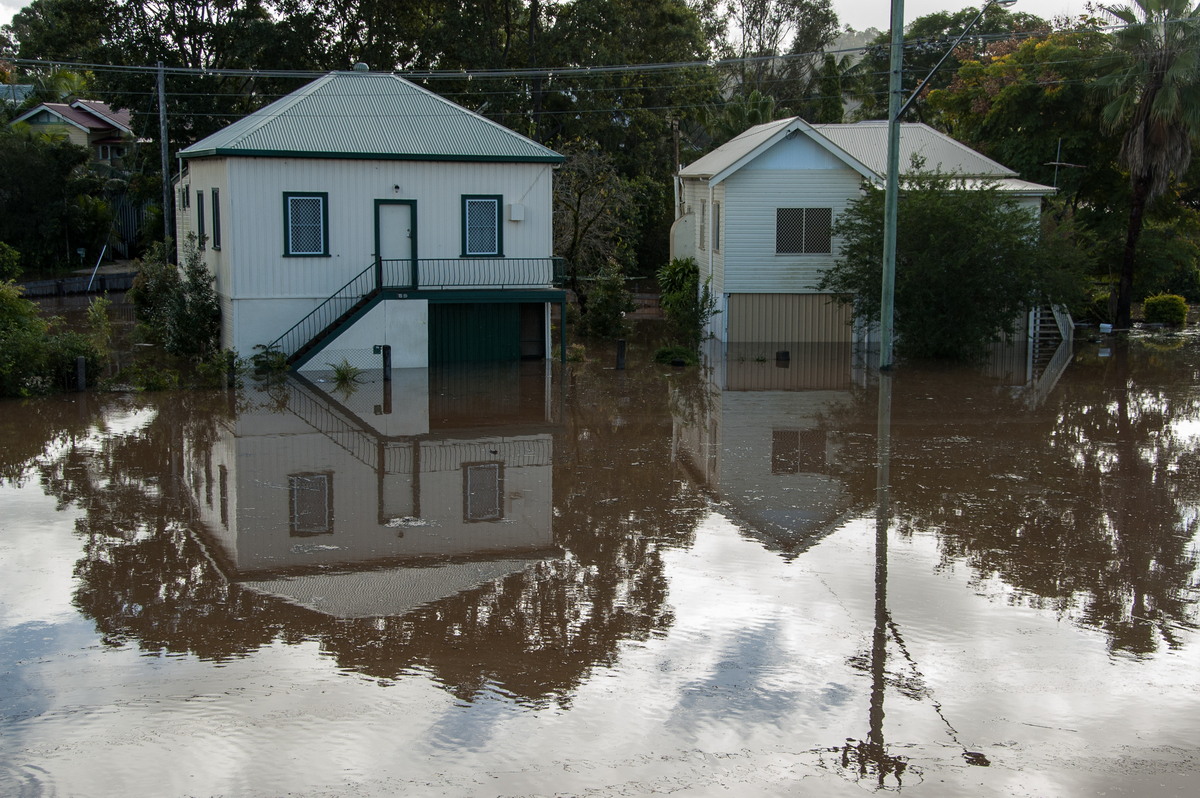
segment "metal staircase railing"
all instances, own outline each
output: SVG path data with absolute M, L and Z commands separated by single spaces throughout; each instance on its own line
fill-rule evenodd
M 377 259 L 270 344 L 270 348 L 277 348 L 292 364 L 331 334 L 384 291 L 475 289 L 542 289 L 563 284 L 563 258 L 456 258 L 434 259 Z

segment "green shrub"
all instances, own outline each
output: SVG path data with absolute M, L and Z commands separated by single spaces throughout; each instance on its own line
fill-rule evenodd
M 14 248 L 3 242 L 0 242 L 0 280 L 16 280 L 22 273 L 20 253 Z
M 701 286 L 699 278 L 699 267 L 694 258 L 673 260 L 658 270 L 657 277 L 660 290 L 660 303 L 666 314 L 673 338 L 694 352 L 698 348 L 706 326 L 715 311 L 715 300 L 707 281 Z
M 276 344 L 267 345 L 259 344 L 254 347 L 256 351 L 250 358 L 251 366 L 255 374 L 262 375 L 277 375 L 285 373 L 289 367 L 286 356 Z
M 138 274 L 129 293 L 139 323 L 147 333 L 146 337 L 172 354 L 199 362 L 218 352 L 220 329 L 220 305 L 213 286 L 213 278 L 200 257 L 195 236 L 190 235 L 183 249 L 184 264 L 181 269 L 170 263 L 165 245 L 156 244 L 151 247 L 145 259 L 139 263 Z
M 105 359 L 88 335 L 75 331 L 63 331 L 49 336 L 46 343 L 46 366 L 45 377 L 48 383 L 45 387 L 68 391 L 77 389 L 77 359 L 83 356 L 85 364 L 85 377 L 88 385 L 95 385 L 104 366 Z
M 1144 320 L 1149 323 L 1161 323 L 1173 326 L 1181 326 L 1186 324 L 1188 309 L 1186 301 L 1182 296 L 1171 294 L 1160 294 L 1145 299 L 1143 305 L 1143 312 Z
M 623 272 L 619 264 L 610 260 L 601 270 L 587 295 L 586 311 L 581 318 L 581 331 L 584 335 L 596 337 L 618 338 L 628 334 L 629 326 L 624 315 L 634 309 L 631 295 L 626 286 Z
M 654 357 L 655 362 L 665 364 L 670 364 L 676 361 L 682 361 L 688 365 L 695 365 L 699 362 L 696 350 L 685 346 L 667 346 L 659 349 L 655 352 Z

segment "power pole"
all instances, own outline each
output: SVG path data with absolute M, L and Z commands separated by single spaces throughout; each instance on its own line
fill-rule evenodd
M 169 150 L 165 85 L 165 73 L 163 61 L 157 61 L 157 92 L 159 119 L 160 150 L 162 183 L 162 201 L 163 237 L 164 243 L 173 237 L 174 230 L 173 215 L 172 190 L 169 167 Z M 173 257 L 168 252 L 168 258 L 173 261 Z

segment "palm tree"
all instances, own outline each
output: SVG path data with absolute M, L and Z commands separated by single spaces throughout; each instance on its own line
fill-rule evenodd
M 1119 160 L 1129 170 L 1132 193 L 1129 220 L 1118 287 L 1115 326 L 1129 328 L 1135 257 L 1147 204 L 1165 192 L 1173 176 L 1180 177 L 1191 162 L 1191 137 L 1200 132 L 1200 3 L 1193 7 L 1188 0 L 1133 0 L 1133 6 L 1105 7 L 1107 13 L 1125 26 L 1113 32 L 1114 68 L 1096 84 L 1111 98 L 1103 109 L 1103 122 L 1110 132 L 1123 134 Z

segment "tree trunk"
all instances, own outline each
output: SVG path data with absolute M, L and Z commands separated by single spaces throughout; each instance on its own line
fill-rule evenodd
M 1136 178 L 1133 183 L 1133 192 L 1127 233 L 1118 285 L 1114 327 L 1118 329 L 1129 329 L 1131 325 L 1131 313 L 1132 291 L 1137 245 L 1143 227 L 1145 207 L 1147 203 L 1149 191 L 1149 180 L 1145 178 Z

